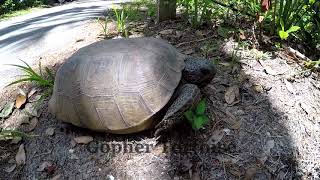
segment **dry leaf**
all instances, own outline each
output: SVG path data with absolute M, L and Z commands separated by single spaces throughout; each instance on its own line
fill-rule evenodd
M 225 95 L 225 100 L 228 104 L 232 104 L 236 102 L 236 100 L 238 100 L 240 96 L 239 89 L 240 88 L 236 85 L 230 87 L 226 90 Z
M 79 144 L 87 144 L 91 142 L 92 140 L 93 142 L 93 137 L 89 136 L 82 136 L 74 138 L 74 141 Z
M 167 30 L 163 30 L 159 32 L 159 34 L 164 35 L 174 34 L 173 33 L 174 30 L 172 29 L 165 29 Z
M 271 150 L 275 145 L 275 144 L 274 140 L 269 140 L 269 142 L 268 140 L 266 144 L 263 148 L 263 152 L 262 155 L 259 159 L 260 163 L 263 164 L 265 163 L 269 156 L 271 152 Z
M 38 118 L 37 117 L 33 117 L 30 121 L 27 131 L 28 132 L 33 131 L 37 125 L 38 123 Z
M 16 163 L 19 167 L 19 165 L 24 165 L 26 161 L 26 156 L 24 146 L 25 145 L 21 144 L 17 153 L 15 157 Z
M 49 136 L 53 136 L 54 134 L 54 128 L 48 128 L 47 130 L 46 128 L 45 134 Z
M 215 130 L 212 134 L 212 135 L 209 139 L 207 143 L 207 144 L 212 145 L 217 145 L 222 139 L 225 133 L 224 131 L 219 130 Z
M 16 108 L 18 109 L 22 108 L 20 107 L 25 104 L 27 99 L 26 95 L 24 94 L 18 94 L 16 98 L 15 105 Z
M 40 107 L 35 104 L 37 103 L 27 103 L 25 106 L 24 110 L 23 111 L 24 113 L 31 117 L 40 117 L 39 109 Z
M 10 166 L 5 169 L 5 172 L 10 173 L 14 171 L 16 167 L 16 164 L 14 164 Z
M 44 162 L 38 167 L 37 171 L 42 172 L 43 171 L 50 166 L 51 166 L 53 165 L 49 162 Z
M 37 89 L 36 88 L 32 88 L 29 92 L 27 96 L 29 98 L 37 92 Z

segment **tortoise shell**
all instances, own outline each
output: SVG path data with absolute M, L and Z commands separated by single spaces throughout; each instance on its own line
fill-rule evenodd
M 54 88 L 52 97 L 49 103 L 49 109 L 51 113 L 55 114 L 58 119 L 82 127 L 97 131 L 101 131 L 122 134 L 137 132 L 148 128 L 152 126 L 154 120 L 153 116 L 168 103 L 180 81 L 184 64 L 184 55 L 180 54 L 176 49 L 165 41 L 153 38 L 133 38 L 131 39 L 103 40 L 92 44 L 79 50 L 68 59 L 58 70 L 56 74 Z

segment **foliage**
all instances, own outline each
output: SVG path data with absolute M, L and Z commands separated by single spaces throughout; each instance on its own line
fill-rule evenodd
M 18 68 L 24 72 L 24 73 L 20 79 L 10 83 L 10 84 L 6 86 L 9 86 L 23 82 L 36 82 L 39 86 L 44 87 L 53 88 L 54 82 L 54 76 L 52 72 L 46 66 L 45 70 L 46 74 L 45 74 L 42 72 L 41 63 L 39 63 L 39 73 L 35 72 L 35 70 L 28 64 L 25 61 L 21 60 L 25 65 L 10 64 L 8 65 L 16 67 Z
M 0 15 L 5 15 L 3 14 L 11 13 L 18 10 L 25 9 L 32 7 L 36 7 L 40 6 L 44 4 L 46 4 L 45 0 L 3 0 L 5 1 L 0 1 Z
M 9 140 L 19 138 L 27 138 L 34 137 L 34 135 L 29 135 L 23 132 L 16 130 L 10 130 L 4 129 L 0 129 L 0 141 L 3 140 Z
M 279 37 L 283 40 L 287 40 L 287 37 L 288 39 L 290 33 L 295 32 L 301 29 L 300 28 L 299 26 L 292 26 L 287 30 L 285 30 L 284 24 L 282 20 L 281 21 L 281 30 L 279 30 Z
M 194 130 L 198 130 L 200 129 L 209 122 L 209 118 L 206 116 L 205 112 L 206 106 L 205 101 L 204 99 L 199 102 L 195 109 L 191 109 L 187 110 L 184 114 L 188 121 L 191 125 Z
M 178 5 L 182 6 L 184 8 L 184 12 L 189 19 L 193 27 L 197 27 L 201 25 L 203 23 L 209 20 L 210 20 L 210 5 L 212 4 L 210 0 L 179 0 L 178 3 Z
M 44 99 L 49 96 L 50 96 L 53 90 L 54 82 L 54 76 L 52 72 L 49 68 L 46 67 L 45 69 L 45 73 L 44 74 L 41 65 L 41 63 L 39 63 L 39 73 L 35 72 L 35 70 L 29 65 L 25 62 L 26 61 L 20 60 L 26 65 L 8 64 L 10 65 L 18 68 L 24 72 L 24 73 L 21 78 L 13 82 L 6 86 L 12 86 L 10 85 L 18 84 L 24 82 L 34 82 L 41 87 L 45 88 L 45 90 L 38 101 L 37 105 L 39 106 Z
M 108 18 L 106 15 L 104 18 L 98 17 L 97 21 L 101 26 L 103 30 L 104 36 L 106 38 L 108 34 L 108 21 L 109 23 Z
M 126 21 L 128 17 L 126 14 L 125 9 L 121 9 L 121 13 L 120 11 L 119 13 L 120 10 L 116 9 L 118 8 L 113 7 L 113 11 L 114 11 L 116 17 L 117 29 L 118 33 L 125 36 L 126 37 L 128 37 L 128 32 L 126 26 Z
M 305 67 L 312 70 L 318 69 L 319 71 L 320 67 L 320 60 L 316 61 L 306 61 L 304 64 Z

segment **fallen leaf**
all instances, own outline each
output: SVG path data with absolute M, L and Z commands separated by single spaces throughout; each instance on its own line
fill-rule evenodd
M 224 97 L 225 97 L 225 100 L 229 105 L 234 103 L 238 100 L 239 100 L 240 97 L 239 88 L 237 85 L 234 85 L 230 87 L 226 90 Z
M 14 102 L 9 102 L 11 103 L 7 103 L 4 107 L 0 113 L 0 118 L 6 118 L 11 114 L 14 107 Z
M 38 123 L 38 118 L 37 117 L 33 117 L 30 121 L 27 131 L 28 132 L 33 131 L 37 125 Z
M 27 96 L 29 98 L 37 92 L 37 89 L 36 88 L 32 88 L 29 92 Z
M 222 139 L 225 133 L 224 131 L 220 130 L 215 130 L 212 134 L 208 141 L 207 140 L 207 144 L 212 145 L 217 145 Z
M 26 103 L 27 97 L 25 93 L 19 93 L 16 98 L 15 105 L 16 108 L 18 109 L 22 108 L 20 107 L 22 106 Z
M 47 130 L 46 128 L 45 134 L 49 136 L 55 135 L 54 134 L 54 128 L 48 128 Z
M 159 32 L 159 34 L 164 35 L 174 34 L 173 33 L 174 30 L 172 29 L 165 29 L 167 30 L 163 30 Z
M 24 165 L 26 161 L 26 156 L 24 146 L 24 144 L 21 144 L 17 153 L 15 157 L 16 163 L 19 167 L 19 165 Z
M 16 164 L 14 164 L 10 166 L 5 169 L 5 172 L 10 173 L 14 171 L 16 167 Z
M 89 136 L 81 136 L 74 138 L 74 141 L 79 144 L 87 144 L 91 142 L 92 140 L 93 142 L 93 137 Z
M 45 170 L 47 167 L 51 166 L 53 165 L 49 162 L 44 162 L 38 167 L 37 171 L 41 172 Z
M 24 110 L 23 111 L 24 113 L 31 117 L 40 117 L 40 113 L 38 112 L 39 110 L 39 106 L 36 105 L 36 103 L 27 103 L 25 106 Z

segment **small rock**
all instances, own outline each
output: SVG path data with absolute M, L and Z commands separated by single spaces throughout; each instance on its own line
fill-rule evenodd
M 54 128 L 48 128 L 47 130 L 46 128 L 45 134 L 49 136 L 53 136 L 54 134 Z
M 79 144 L 87 144 L 91 142 L 92 140 L 93 142 L 93 137 L 89 136 L 82 136 L 74 138 L 74 141 Z

